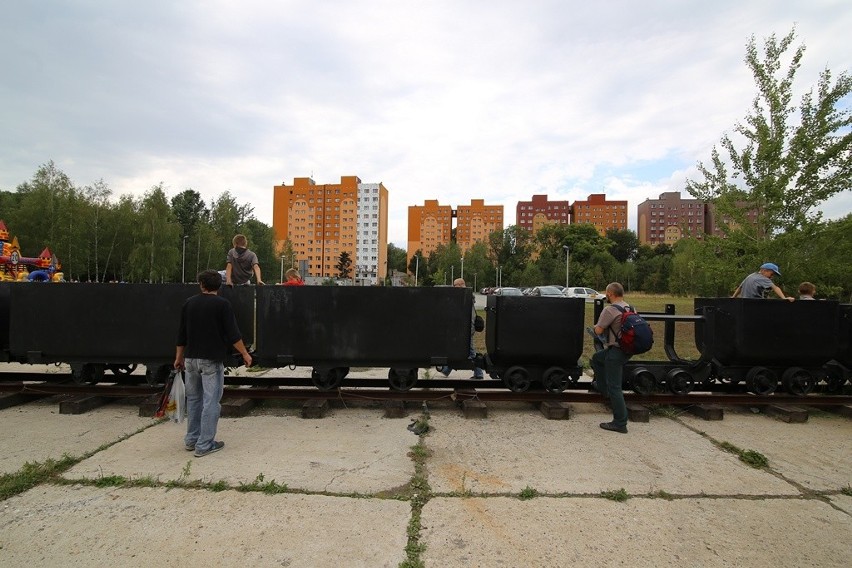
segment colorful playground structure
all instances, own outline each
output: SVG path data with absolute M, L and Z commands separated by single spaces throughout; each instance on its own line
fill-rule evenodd
M 26 257 L 22 256 L 18 242 L 17 237 L 13 237 L 10 242 L 8 230 L 3 220 L 0 220 L 0 281 L 60 282 L 64 280 L 63 273 L 59 271 L 61 264 L 54 254 L 46 247 L 38 257 Z

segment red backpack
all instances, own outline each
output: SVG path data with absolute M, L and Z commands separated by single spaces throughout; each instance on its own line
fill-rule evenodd
M 614 304 L 612 305 L 621 312 L 621 325 L 620 332 L 616 335 L 616 339 L 622 351 L 627 354 L 632 355 L 644 353 L 650 350 L 653 345 L 653 332 L 649 324 L 630 306 L 624 307 Z

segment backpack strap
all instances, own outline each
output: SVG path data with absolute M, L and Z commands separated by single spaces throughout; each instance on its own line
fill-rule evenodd
M 611 306 L 616 308 L 617 310 L 623 314 L 626 312 L 630 312 L 637 313 L 633 307 L 627 304 L 625 308 L 619 305 L 615 304 L 611 304 Z

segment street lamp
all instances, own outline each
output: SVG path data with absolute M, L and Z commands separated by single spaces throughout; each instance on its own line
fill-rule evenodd
M 464 258 L 462 255 L 461 260 L 461 272 L 460 276 L 463 280 L 464 276 Z
M 185 268 L 186 248 L 186 242 L 189 237 L 188 235 L 183 235 L 182 250 L 182 283 L 185 283 Z
M 279 282 L 283 284 L 284 278 L 284 265 L 285 255 L 280 256 L 281 261 L 280 276 Z
M 569 246 L 565 245 L 563 247 L 566 253 L 566 288 L 568 288 L 569 284 L 569 279 L 570 257 L 570 251 Z
M 419 255 L 415 255 L 416 261 L 415 282 L 415 286 L 419 285 L 418 284 L 419 272 Z

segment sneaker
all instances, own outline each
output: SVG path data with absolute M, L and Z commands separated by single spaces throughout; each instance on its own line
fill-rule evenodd
M 194 451 L 195 449 L 195 444 L 185 444 L 185 450 L 188 451 Z
M 605 423 L 600 423 L 600 428 L 610 431 L 626 434 L 628 431 L 626 426 L 618 426 L 611 422 Z
M 441 371 L 438 371 L 446 377 L 448 377 L 452 371 L 450 368 L 446 367 L 445 367 L 439 370 Z
M 214 441 L 212 446 L 209 450 L 205 451 L 200 451 L 196 450 L 194 456 L 197 457 L 202 457 L 212 453 L 218 452 L 220 450 L 224 447 L 224 442 L 220 441 Z

